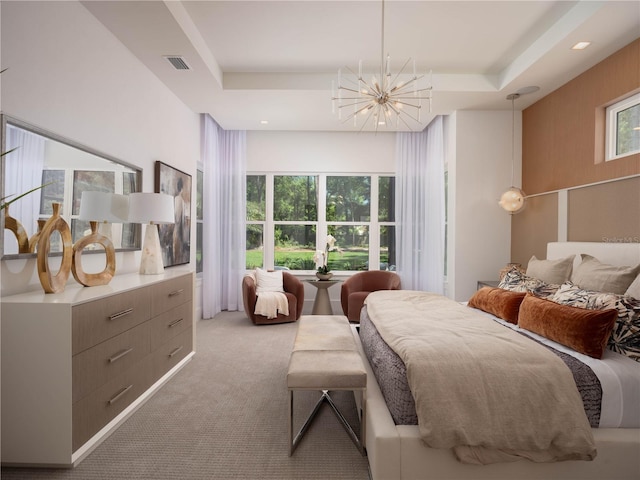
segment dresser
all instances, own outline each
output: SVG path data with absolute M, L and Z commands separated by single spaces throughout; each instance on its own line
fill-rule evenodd
M 169 270 L 159 275 L 123 275 L 114 277 L 108 285 L 92 287 L 69 284 L 63 293 L 49 294 L 37 291 L 2 298 L 1 335 L 1 461 L 8 465 L 74 466 L 192 358 L 194 341 L 193 314 L 193 272 Z

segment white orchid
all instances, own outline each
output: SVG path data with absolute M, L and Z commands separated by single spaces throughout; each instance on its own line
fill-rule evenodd
M 313 257 L 313 261 L 315 262 L 316 266 L 318 269 L 321 267 L 325 266 L 326 262 L 325 261 L 325 252 L 321 250 L 316 250 L 316 251 Z
M 329 272 L 328 264 L 329 252 L 335 250 L 336 238 L 329 234 L 326 238 L 326 243 L 324 251 L 322 250 L 316 250 L 313 259 L 316 264 L 317 270 L 319 273 L 323 273 L 325 274 Z
M 331 251 L 335 249 L 334 248 L 336 241 L 335 237 L 329 234 L 326 238 L 326 245 L 327 245 L 326 249 L 327 251 Z

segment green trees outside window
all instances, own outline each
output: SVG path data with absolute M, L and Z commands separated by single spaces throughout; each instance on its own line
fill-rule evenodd
M 317 243 L 331 233 L 336 239 L 337 251 L 330 256 L 329 265 L 331 271 L 354 271 L 374 268 L 395 269 L 394 177 L 377 175 L 277 175 L 273 174 L 255 175 L 247 175 L 247 236 L 246 269 L 259 267 L 306 271 L 315 271 L 316 267 L 313 258 L 316 249 L 325 247 Z

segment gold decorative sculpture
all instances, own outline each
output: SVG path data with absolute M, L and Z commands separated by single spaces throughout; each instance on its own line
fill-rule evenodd
M 98 223 L 95 221 L 90 221 L 91 233 L 83 237 L 73 245 L 72 269 L 72 273 L 76 281 L 85 286 L 92 286 L 105 285 L 109 283 L 115 274 L 115 249 L 110 239 L 104 235 L 97 233 Z M 106 254 L 106 264 L 105 268 L 102 272 L 90 274 L 83 271 L 81 262 L 82 252 L 84 248 L 92 244 L 99 244 L 103 246 Z
M 38 225 L 38 229 L 36 233 L 29 238 L 29 253 L 35 253 L 36 246 L 42 230 L 46 222 L 46 220 L 42 219 L 38 219 L 37 221 Z
M 5 228 L 11 231 L 15 236 L 18 243 L 18 253 L 29 253 L 29 239 L 25 230 L 20 222 L 16 219 L 10 216 L 9 211 L 9 206 L 7 203 L 4 208 L 5 212 Z
M 60 203 L 52 203 L 53 214 L 46 222 L 42 228 L 37 244 L 37 268 L 40 281 L 45 293 L 56 293 L 64 291 L 71 270 L 73 253 L 71 232 L 67 223 L 60 215 Z M 57 274 L 53 275 L 49 269 L 48 258 L 50 247 L 50 237 L 55 231 L 59 232 L 62 240 L 62 258 L 59 270 Z

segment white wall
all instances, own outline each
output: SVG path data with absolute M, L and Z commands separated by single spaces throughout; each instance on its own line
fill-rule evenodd
M 143 192 L 154 191 L 154 161 L 159 160 L 191 174 L 195 184 L 196 165 L 200 155 L 200 118 L 182 103 L 99 22 L 78 2 L 1 2 L 1 28 L 2 66 L 9 69 L 2 75 L 2 112 L 142 168 L 143 172 Z M 2 261 L 2 295 L 40 288 L 34 260 Z M 140 252 L 117 254 L 117 274 L 136 272 L 139 264 Z M 100 271 L 105 264 L 94 255 L 88 255 L 82 259 L 85 271 Z M 192 248 L 192 265 L 195 260 L 195 248 Z M 195 224 L 191 236 L 195 240 Z
M 467 301 L 475 291 L 478 280 L 497 280 L 499 270 L 510 261 L 510 240 L 511 218 L 498 204 L 501 194 L 511 186 L 511 111 L 458 111 L 449 117 L 447 124 L 447 155 L 449 172 L 448 296 L 459 301 Z M 516 182 L 520 186 L 521 130 L 521 112 L 516 112 L 515 134 Z
M 395 173 L 395 134 L 389 133 L 312 132 L 274 132 L 252 131 L 247 133 L 247 170 L 251 172 L 307 172 L 356 173 L 360 172 L 379 173 Z

